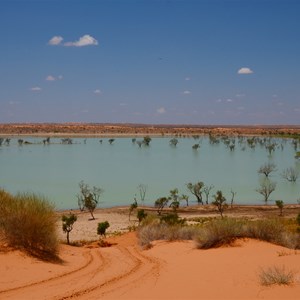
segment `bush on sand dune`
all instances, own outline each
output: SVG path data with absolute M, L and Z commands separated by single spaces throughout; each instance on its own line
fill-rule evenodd
M 0 192 L 0 224 L 1 234 L 4 240 L 10 247 L 23 250 L 42 259 L 52 259 L 56 258 L 58 251 L 58 241 L 56 229 L 56 225 L 57 217 L 53 206 L 45 199 L 43 197 L 28 193 L 12 196 L 2 190 Z

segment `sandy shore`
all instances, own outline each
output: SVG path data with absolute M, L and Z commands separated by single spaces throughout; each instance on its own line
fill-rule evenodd
M 110 235 L 106 240 L 111 243 L 111 247 L 99 248 L 95 243 L 89 246 L 81 247 L 74 247 L 61 244 L 60 249 L 61 263 L 55 263 L 43 262 L 17 251 L 0 251 L 0 299 L 145 299 L 279 299 L 299 299 L 300 291 L 300 252 L 264 242 L 246 239 L 237 241 L 234 246 L 207 250 L 197 250 L 193 241 L 175 242 L 156 241 L 150 250 L 142 250 L 138 245 L 135 231 L 119 235 L 115 233 L 125 231 L 135 223 L 133 216 L 130 222 L 128 216 L 128 207 L 97 210 L 94 221 L 90 221 L 89 213 L 78 213 L 78 219 L 71 234 L 71 240 L 90 239 L 98 239 L 96 232 L 97 223 L 107 220 L 112 224 L 109 229 Z M 259 282 L 259 272 L 262 267 L 283 266 L 288 270 L 295 272 L 295 283 L 290 286 L 280 286 L 262 287 Z M 257 213 L 268 215 L 279 214 L 275 207 L 265 208 L 252 206 L 250 207 L 236 207 L 229 213 L 241 216 L 255 217 Z M 179 213 L 188 217 L 217 215 L 212 208 L 193 207 L 188 210 L 184 209 Z M 286 216 L 294 216 L 298 214 L 300 209 L 298 204 L 285 209 Z M 59 224 L 60 238 L 65 239 Z

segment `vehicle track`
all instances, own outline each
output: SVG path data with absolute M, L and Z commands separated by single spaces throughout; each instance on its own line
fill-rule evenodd
M 13 288 L 0 292 L 0 299 L 47 299 L 51 300 L 66 299 L 95 299 L 118 292 L 119 294 L 125 293 L 127 289 L 134 285 L 139 281 L 149 276 L 156 277 L 159 273 L 160 263 L 154 259 L 147 256 L 141 253 L 137 246 L 128 245 L 126 246 L 118 245 L 113 247 L 105 248 L 88 249 L 84 254 L 86 258 L 85 264 L 76 270 L 43 280 L 34 282 L 26 285 Z

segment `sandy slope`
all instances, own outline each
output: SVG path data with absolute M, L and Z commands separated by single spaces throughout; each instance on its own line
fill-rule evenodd
M 62 246 L 61 253 L 64 264 L 54 264 L 37 261 L 18 252 L 0 253 L 0 299 L 157 299 L 299 299 L 300 291 L 300 253 L 285 248 L 254 240 L 240 241 L 238 246 L 207 250 L 197 250 L 192 242 L 176 242 L 170 243 L 161 241 L 155 242 L 155 246 L 149 250 L 142 251 L 137 245 L 135 233 L 129 233 L 119 237 L 109 238 L 114 246 L 107 248 L 79 248 Z M 258 274 L 260 267 L 282 265 L 297 272 L 295 285 L 288 287 L 279 286 L 268 288 L 264 288 L 259 285 Z

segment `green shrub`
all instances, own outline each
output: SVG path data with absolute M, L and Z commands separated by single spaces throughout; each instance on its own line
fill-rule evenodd
M 19 194 L 14 197 L 1 190 L 0 197 L 0 206 L 1 212 L 0 217 L 1 221 L 0 224 L 3 236 L 10 247 L 22 249 L 31 254 L 39 257 L 43 259 L 48 259 L 56 257 L 58 250 L 58 241 L 56 229 L 56 225 L 57 217 L 53 205 L 48 202 L 47 200 L 40 196 L 30 193 Z
M 97 233 L 97 234 L 102 236 L 106 236 L 106 229 L 109 228 L 110 225 L 108 221 L 103 222 L 99 223 L 98 222 Z
M 276 284 L 281 285 L 289 285 L 293 283 L 294 279 L 294 272 L 285 270 L 284 266 L 280 267 L 274 266 L 269 268 L 261 270 L 259 276 L 261 285 L 267 286 Z
M 67 234 L 67 244 L 70 244 L 69 235 L 73 228 L 74 223 L 77 221 L 77 216 L 73 214 L 69 214 L 67 217 L 67 215 L 63 215 L 62 218 L 62 226 L 63 232 Z

